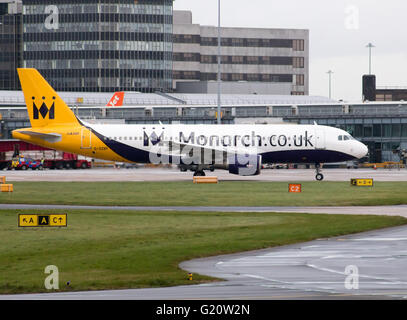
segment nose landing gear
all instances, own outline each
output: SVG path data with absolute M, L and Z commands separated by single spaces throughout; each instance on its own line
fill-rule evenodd
M 322 181 L 324 178 L 323 174 L 321 172 L 321 165 L 320 163 L 316 163 L 315 165 L 316 173 L 316 177 L 315 177 L 317 181 Z
M 202 177 L 206 176 L 205 172 L 202 170 L 198 171 L 195 171 L 194 175 L 192 176 L 197 177 Z

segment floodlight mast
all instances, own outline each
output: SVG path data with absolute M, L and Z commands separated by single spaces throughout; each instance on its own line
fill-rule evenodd
M 217 78 L 218 82 L 218 97 L 217 116 L 217 124 L 220 125 L 221 123 L 221 7 L 220 0 L 218 0 L 218 74 Z
M 329 99 L 332 99 L 332 74 L 335 73 L 331 70 L 330 69 L 327 73 L 329 76 Z

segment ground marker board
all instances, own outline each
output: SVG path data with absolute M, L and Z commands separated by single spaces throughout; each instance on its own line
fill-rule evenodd
M 18 219 L 18 226 L 21 227 L 67 227 L 67 214 L 19 214 Z
M 351 185 L 354 186 L 362 186 L 373 187 L 373 179 L 351 179 Z
M 3 192 L 13 192 L 13 184 L 0 184 L 0 191 Z
M 218 178 L 216 177 L 193 177 L 193 183 L 196 184 L 217 184 L 218 182 Z

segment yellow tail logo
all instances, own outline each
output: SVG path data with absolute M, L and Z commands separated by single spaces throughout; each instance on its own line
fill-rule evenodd
M 32 127 L 44 127 L 50 125 L 54 125 L 70 123 L 78 124 L 76 117 L 66 104 L 36 69 L 17 69 L 25 99 L 30 120 Z

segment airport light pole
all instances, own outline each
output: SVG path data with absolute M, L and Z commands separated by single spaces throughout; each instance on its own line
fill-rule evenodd
M 332 74 L 335 73 L 331 70 L 330 69 L 327 73 L 329 76 L 329 99 L 333 98 L 332 97 Z
M 218 91 L 217 104 L 218 102 L 217 111 L 217 124 L 220 125 L 221 123 L 221 5 L 220 0 L 218 0 L 218 74 L 217 78 L 218 82 Z
M 369 48 L 369 75 L 373 74 L 371 73 L 372 59 L 371 60 L 372 56 L 372 48 L 376 47 L 371 43 L 370 43 L 365 47 Z

